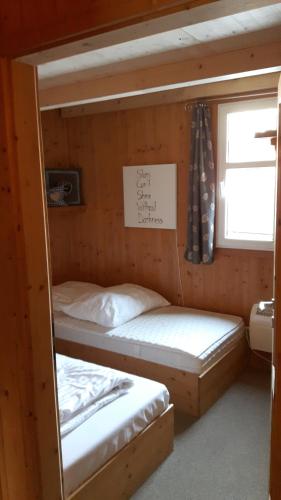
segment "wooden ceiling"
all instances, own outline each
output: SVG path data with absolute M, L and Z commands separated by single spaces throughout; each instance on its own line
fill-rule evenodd
M 44 46 L 44 50 L 36 51 L 20 58 L 21 62 L 37 65 L 39 74 L 40 102 L 42 109 L 60 107 L 120 99 L 147 94 L 151 94 L 224 80 L 281 71 L 281 2 L 274 0 L 206 0 L 181 1 L 154 0 L 153 5 L 156 9 L 148 19 L 145 13 L 145 2 L 129 2 L 138 4 L 139 9 L 144 8 L 142 17 L 136 14 L 127 24 L 127 12 L 124 5 L 122 21 L 117 24 L 112 22 L 108 31 L 98 22 L 102 21 L 97 17 L 95 30 L 85 31 L 83 39 L 78 41 L 73 40 L 54 48 Z M 107 11 L 113 9 L 111 2 Z M 114 9 L 108 15 L 114 16 Z M 97 0 L 93 4 L 99 4 Z
M 145 36 L 131 40 L 102 47 L 101 39 L 96 44 L 96 48 L 85 53 L 49 62 L 39 66 L 40 89 L 79 82 L 94 78 L 99 78 L 162 64 L 198 57 L 202 57 L 226 51 L 230 49 L 238 49 L 248 46 L 259 45 L 262 41 L 275 41 L 280 38 L 281 14 L 281 3 L 205 21 L 156 34 Z
M 56 48 L 74 41 L 78 41 L 77 45 L 83 53 L 83 40 L 89 37 L 146 21 L 152 19 L 156 19 L 160 16 L 168 16 L 173 13 L 180 13 L 186 11 L 192 11 L 198 7 L 213 4 L 215 8 L 223 6 L 225 0 L 117 0 L 61 0 L 51 0 L 43 2 L 36 0 L 0 0 L 0 55 L 12 58 L 44 51 L 52 47 Z M 273 0 L 244 0 L 258 6 L 263 2 L 271 4 Z M 72 45 L 70 53 L 66 47 L 66 54 L 75 53 Z M 242 0 L 235 0 L 236 3 Z

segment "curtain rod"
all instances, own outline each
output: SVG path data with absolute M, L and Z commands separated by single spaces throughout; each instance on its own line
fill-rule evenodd
M 209 96 L 211 97 L 199 97 L 195 99 L 187 101 L 185 104 L 185 110 L 191 110 L 194 105 L 199 104 L 207 104 L 211 102 L 220 102 L 224 100 L 235 100 L 239 99 L 259 97 L 266 96 L 277 96 L 277 89 L 267 89 L 249 93 L 250 92 L 240 93 L 242 94 L 220 95 L 215 97 Z

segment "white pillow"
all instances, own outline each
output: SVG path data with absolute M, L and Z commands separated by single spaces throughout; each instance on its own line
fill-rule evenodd
M 76 300 L 80 299 L 86 294 L 93 294 L 99 291 L 103 290 L 103 287 L 90 283 L 85 282 L 73 281 L 69 281 L 52 287 L 52 293 L 53 309 L 56 311 L 63 311 L 64 306 L 70 304 Z
M 106 327 L 116 327 L 121 325 L 143 313 L 152 309 L 171 305 L 168 301 L 156 292 L 134 284 L 123 284 L 121 285 L 104 288 L 83 295 L 77 298 L 70 303 L 61 305 L 61 310 L 65 313 L 75 318 L 94 322 Z

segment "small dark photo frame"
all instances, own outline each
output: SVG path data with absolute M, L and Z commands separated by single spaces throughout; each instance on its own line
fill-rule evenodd
M 75 205 L 82 205 L 81 194 L 81 169 L 46 169 L 45 172 L 46 185 L 47 203 L 49 207 L 59 207 Z

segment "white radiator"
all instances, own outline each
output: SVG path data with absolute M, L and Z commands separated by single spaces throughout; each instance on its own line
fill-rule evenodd
M 272 317 L 261 314 L 258 314 L 257 311 L 259 304 L 254 304 L 252 308 L 250 318 L 249 331 L 250 345 L 251 349 L 256 350 L 268 352 L 272 352 Z

